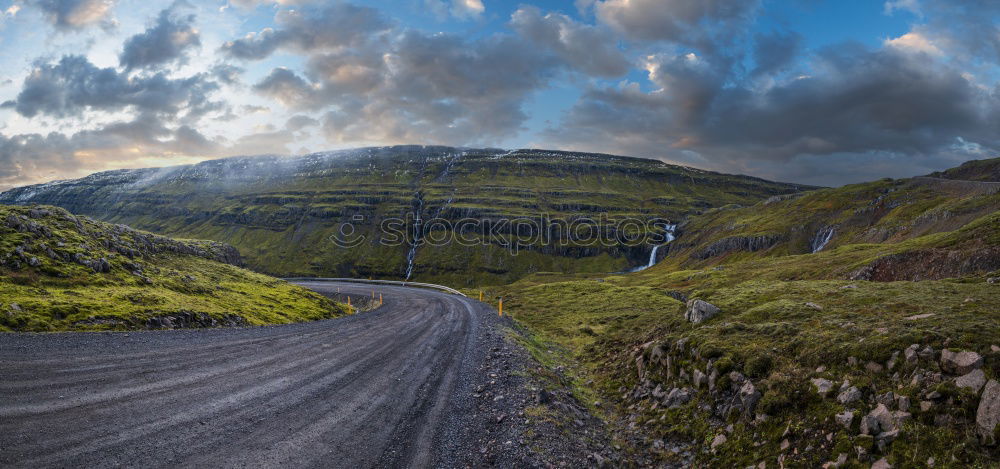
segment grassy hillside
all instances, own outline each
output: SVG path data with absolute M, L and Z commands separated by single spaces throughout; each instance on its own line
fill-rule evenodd
M 671 244 L 664 268 L 673 270 L 705 267 L 782 256 L 832 251 L 842 246 L 853 246 L 851 254 L 835 261 L 836 269 L 830 276 L 840 278 L 845 272 L 866 267 L 877 270 L 891 263 L 892 270 L 882 269 L 880 280 L 943 278 L 1000 268 L 1000 252 L 996 251 L 995 214 L 1000 204 L 1000 183 L 924 178 L 885 180 L 830 189 L 824 189 L 787 197 L 775 197 L 747 207 L 730 206 L 712 210 L 685 223 L 678 241 Z M 942 269 L 928 271 L 928 266 Z
M 74 215 L 60 208 L 40 206 L 22 207 L 0 206 L 0 331 L 116 330 L 158 328 L 238 326 L 286 323 L 329 318 L 349 313 L 346 307 L 305 289 L 242 268 L 239 253 L 229 245 L 208 241 L 175 240 Z
M 534 150 L 504 151 L 412 146 L 364 149 L 287 158 L 264 157 L 228 159 L 175 168 L 103 172 L 80 180 L 19 188 L 0 194 L 0 204 L 41 203 L 61 206 L 75 212 L 167 235 L 218 240 L 236 246 L 255 270 L 284 275 L 327 275 L 386 278 L 405 278 L 418 215 L 423 222 L 436 218 L 454 222 L 464 219 L 496 221 L 545 216 L 551 220 L 606 217 L 599 226 L 613 226 L 613 220 L 662 218 L 675 221 L 710 208 L 730 204 L 750 204 L 774 195 L 793 193 L 808 188 L 669 165 L 657 161 L 602 155 Z M 441 246 L 419 245 L 414 252 L 413 279 L 433 280 L 458 286 L 508 282 L 536 271 L 612 272 L 647 262 L 650 246 L 600 246 L 593 243 L 597 235 L 559 236 L 561 243 L 527 242 L 514 253 L 507 245 L 517 232 L 508 224 L 462 230 L 469 243 Z M 348 222 L 365 241 L 352 247 L 339 247 L 330 240 Z M 399 219 L 404 242 L 391 244 L 379 225 L 390 219 Z M 456 232 L 447 227 L 436 234 L 448 239 Z M 428 239 L 434 228 L 424 223 L 422 231 Z
M 1000 377 L 1000 204 L 992 187 L 916 179 L 826 189 L 744 208 L 727 207 L 692 218 L 666 260 L 651 269 L 628 275 L 536 274 L 488 293 L 504 297 L 505 310 L 536 333 L 527 344 L 543 362 L 571 370 L 575 392 L 585 401 L 610 403 L 594 410 L 622 423 L 621 444 L 666 462 L 684 459 L 658 440 L 693 443 L 695 461 L 718 467 L 747 467 L 765 463 L 767 467 L 818 467 L 841 459 L 841 467 L 865 467 L 882 458 L 897 467 L 992 467 L 1000 454 L 990 440 L 1000 435 L 980 428 L 991 403 L 1000 404 L 982 384 Z M 701 299 L 719 308 L 718 314 L 698 324 L 685 320 L 686 300 Z M 840 227 L 829 243 L 815 254 L 804 247 L 808 239 L 824 224 Z M 966 370 L 952 367 L 943 350 L 976 353 L 982 361 Z M 734 236 L 778 239 L 768 247 L 750 251 L 753 243 L 718 243 Z
M 995 159 L 977 160 L 969 161 L 955 168 L 933 173 L 927 176 L 931 177 L 962 180 L 987 181 L 1000 182 L 1000 158 L 993 158 Z

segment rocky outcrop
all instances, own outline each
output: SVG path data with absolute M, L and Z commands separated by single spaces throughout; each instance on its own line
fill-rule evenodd
M 998 435 L 997 428 L 1000 423 L 1000 383 L 994 380 L 990 380 L 986 385 L 981 397 L 976 416 L 976 422 L 978 434 L 984 443 L 994 445 L 998 443 L 997 439 Z
M 926 249 L 888 255 L 879 258 L 867 265 L 849 274 L 848 279 L 853 280 L 886 281 L 910 281 L 933 280 L 958 277 L 994 271 L 1000 268 L 1000 247 L 986 247 L 980 249 L 966 250 Z
M 947 349 L 941 350 L 941 358 L 940 363 L 943 370 L 952 374 L 964 375 L 982 367 L 984 360 L 982 356 L 977 353 L 969 351 L 965 351 L 955 352 Z
M 693 299 L 688 302 L 685 314 L 685 319 L 690 322 L 697 324 L 705 321 L 715 316 L 720 312 L 719 308 L 705 301 L 698 299 Z
M 711 244 L 702 250 L 693 254 L 692 257 L 701 260 L 719 256 L 733 252 L 751 252 L 769 249 L 783 240 L 783 236 L 771 234 L 751 236 L 738 236 L 728 237 L 717 241 Z
M 9 253 L 0 253 L 0 264 L 14 270 L 19 270 L 25 266 L 38 268 L 43 266 L 42 258 L 55 263 L 74 263 L 90 268 L 96 273 L 109 273 L 121 263 L 130 274 L 138 270 L 133 261 L 163 253 L 193 256 L 237 266 L 243 266 L 243 260 L 236 248 L 227 244 L 211 241 L 178 240 L 136 230 L 122 224 L 114 225 L 97 222 L 85 217 L 76 216 L 60 208 L 49 207 L 3 208 L 8 213 L 0 227 L 0 235 L 4 230 L 27 234 L 29 238 Z

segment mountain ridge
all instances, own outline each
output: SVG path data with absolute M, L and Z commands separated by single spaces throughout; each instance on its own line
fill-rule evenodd
M 574 241 L 563 247 L 529 243 L 518 253 L 505 252 L 504 243 L 487 239 L 487 228 L 475 232 L 479 246 L 423 246 L 411 236 L 417 233 L 415 220 L 439 218 L 450 222 L 465 219 L 497 221 L 546 216 L 568 220 L 598 217 L 679 220 L 702 210 L 733 203 L 749 203 L 776 195 L 812 190 L 812 186 L 787 184 L 672 165 L 656 160 L 611 155 L 540 150 L 500 150 L 408 145 L 325 152 L 291 158 L 268 156 L 223 159 L 176 167 L 102 172 L 81 179 L 22 187 L 0 193 L 0 204 L 42 203 L 60 206 L 75 212 L 168 235 L 220 240 L 237 246 L 254 269 L 280 275 L 329 275 L 404 279 L 409 271 L 418 279 L 466 283 L 510 281 L 535 271 L 617 271 L 645 263 L 652 246 L 596 246 Z M 366 236 L 366 243 L 349 252 L 330 245 L 328 239 L 347 223 Z M 403 245 L 383 246 L 379 223 L 400 218 L 411 239 Z M 499 234 L 506 241 L 516 238 L 510 229 Z M 618 228 L 604 223 L 600 228 L 613 233 Z M 447 236 L 462 234 L 448 229 Z M 641 236 L 653 235 L 644 228 Z

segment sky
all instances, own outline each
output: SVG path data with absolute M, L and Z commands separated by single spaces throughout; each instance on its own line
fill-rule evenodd
M 537 148 L 612 153 L 782 181 L 831 186 L 889 177 L 909 177 L 1000 154 L 1000 2 L 993 0 L 543 0 L 387 0 L 383 1 L 263 0 L 0 0 L 0 188 L 78 177 L 101 170 L 185 164 L 228 156 L 267 154 L 291 155 L 372 145 L 431 144 L 472 147 Z

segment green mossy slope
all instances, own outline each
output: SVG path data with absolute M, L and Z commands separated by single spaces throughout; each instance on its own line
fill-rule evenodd
M 218 242 L 176 240 L 75 216 L 60 208 L 39 206 L 25 207 L 0 206 L 0 331 L 121 330 L 155 328 L 236 326 L 290 323 L 335 317 L 348 313 L 347 308 L 310 291 L 267 276 L 254 273 L 232 264 L 240 264 L 239 254 L 233 248 Z
M 957 387 L 958 373 L 943 366 L 942 350 L 977 352 L 982 358 L 983 379 L 1000 380 L 1000 204 L 992 186 L 916 178 L 826 189 L 743 208 L 713 209 L 686 222 L 678 244 L 661 263 L 645 271 L 624 275 L 536 274 L 506 286 L 487 289 L 490 297 L 503 296 L 505 310 L 536 334 L 527 344 L 544 363 L 573 370 L 575 390 L 584 402 L 603 401 L 612 405 L 594 409 L 632 429 L 621 434 L 621 443 L 665 462 L 681 462 L 685 458 L 653 443 L 659 439 L 692 443 L 695 463 L 713 467 L 820 467 L 845 455 L 845 467 L 866 467 L 882 457 L 895 467 L 926 467 L 932 458 L 937 467 L 994 467 L 1000 454 L 976 428 L 982 390 Z M 760 250 L 737 249 L 702 258 L 694 254 L 733 236 L 778 241 Z M 894 431 L 869 434 L 858 423 L 883 403 L 892 415 Z M 717 315 L 699 324 L 685 320 L 685 300 L 704 299 L 721 310 Z M 819 225 L 836 225 L 842 229 L 824 249 L 812 254 L 802 246 Z M 690 391 L 690 400 L 664 404 L 673 388 Z M 836 397 L 854 387 L 860 399 L 842 404 Z M 828 380 L 833 389 L 823 397 L 813 381 Z M 751 406 L 742 396 L 744 389 L 759 393 Z M 847 427 L 836 419 L 846 411 L 854 412 Z

